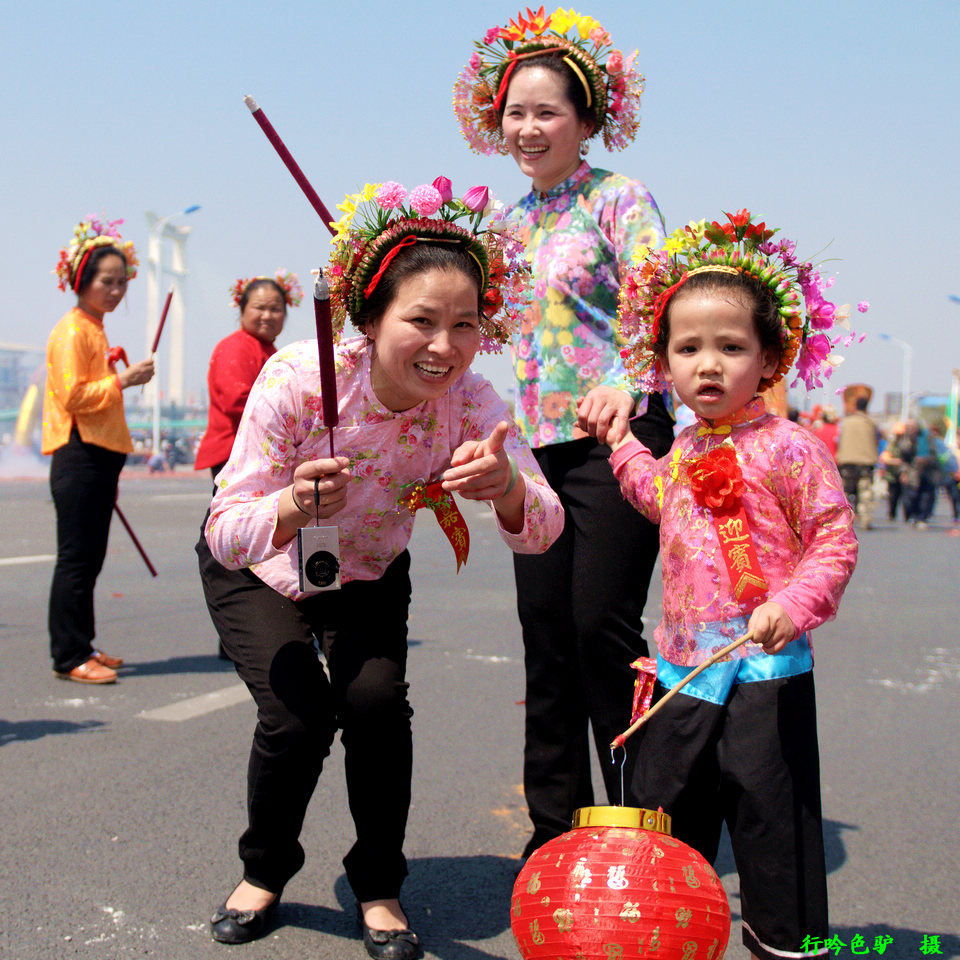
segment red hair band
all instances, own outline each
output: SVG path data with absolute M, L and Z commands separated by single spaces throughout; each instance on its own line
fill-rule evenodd
M 379 268 L 370 281 L 364 290 L 364 297 L 369 297 L 378 285 L 381 278 L 391 262 L 403 248 L 411 246 L 417 242 L 418 238 L 414 235 L 408 235 L 385 254 Z

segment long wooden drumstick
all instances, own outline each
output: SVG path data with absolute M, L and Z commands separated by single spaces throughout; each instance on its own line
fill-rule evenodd
M 243 98 L 244 102 L 297 183 L 332 235 L 336 233 L 332 225 L 333 219 L 329 212 L 278 134 L 254 98 L 248 95 Z

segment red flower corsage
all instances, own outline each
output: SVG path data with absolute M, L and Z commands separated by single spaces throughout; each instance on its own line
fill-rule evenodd
M 744 488 L 741 469 L 737 460 L 736 452 L 732 447 L 721 445 L 688 464 L 687 471 L 694 497 L 699 505 L 718 513 L 735 512 L 739 507 L 740 497 Z

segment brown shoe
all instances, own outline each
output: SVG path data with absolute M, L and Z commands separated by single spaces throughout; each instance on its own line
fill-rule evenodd
M 99 663 L 95 657 L 91 656 L 86 662 L 67 672 L 54 671 L 55 676 L 61 679 L 82 683 L 95 684 L 107 684 L 116 682 L 118 676 L 116 671 Z
M 104 667 L 115 669 L 123 666 L 124 662 L 123 658 L 111 656 L 95 648 L 91 657 Z

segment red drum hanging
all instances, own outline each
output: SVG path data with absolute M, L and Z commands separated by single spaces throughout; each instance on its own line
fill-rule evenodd
M 671 818 L 661 811 L 622 807 L 587 807 L 576 811 L 572 830 L 550 841 L 532 854 L 519 874 L 513 890 L 511 924 L 521 955 L 527 960 L 718 960 L 724 956 L 730 930 L 730 912 L 725 892 L 713 868 L 697 851 L 670 835 Z

